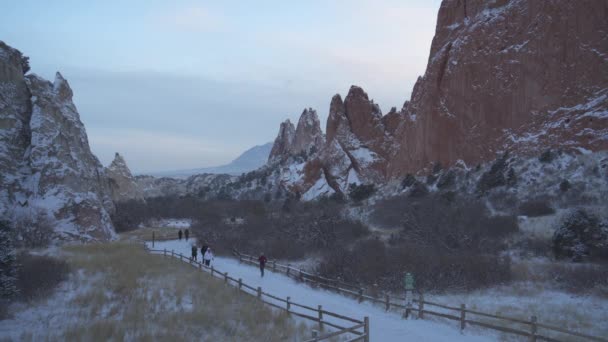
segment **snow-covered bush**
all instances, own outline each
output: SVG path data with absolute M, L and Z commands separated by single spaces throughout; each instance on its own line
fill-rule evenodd
M 42 210 L 36 210 L 29 214 L 17 216 L 14 220 L 14 225 L 17 236 L 17 242 L 19 247 L 30 248 L 43 248 L 49 245 L 54 235 L 53 222 L 46 212 Z
M 0 302 L 11 298 L 18 293 L 16 284 L 17 278 L 17 267 L 16 252 L 13 243 L 13 234 L 9 222 L 0 221 Z
M 581 209 L 577 209 L 570 212 L 564 219 L 560 226 L 556 229 L 552 240 L 554 255 L 559 258 L 567 257 L 575 261 L 581 261 L 585 258 L 589 257 L 598 258 L 608 258 L 608 227 L 606 222 L 601 222 L 599 218 Z
M 496 159 L 488 171 L 483 174 L 479 180 L 477 187 L 478 192 L 484 193 L 493 188 L 506 185 L 507 181 L 505 177 L 505 172 L 508 165 L 507 164 L 508 154 L 506 153 L 497 159 Z
M 374 193 L 376 189 L 374 184 L 362 184 L 358 185 L 352 182 L 349 187 L 349 196 L 352 200 L 356 202 L 360 202 L 370 197 Z

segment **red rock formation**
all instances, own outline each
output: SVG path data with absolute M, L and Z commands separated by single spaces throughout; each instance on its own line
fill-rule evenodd
M 608 85 L 608 2 L 599 0 L 575 1 L 556 0 L 546 1 L 504 0 L 491 2 L 480 0 L 444 0 L 441 6 L 426 73 L 416 82 L 410 103 L 405 106 L 403 115 L 406 119 L 401 124 L 395 158 L 390 164 L 390 175 L 396 176 L 408 171 L 415 172 L 435 161 L 448 165 L 461 159 L 468 163 L 476 163 L 494 158 L 497 152 L 506 149 L 523 151 L 567 145 L 599 150 L 608 148 L 608 137 L 602 131 L 608 124 L 606 115 L 600 118 L 573 126 L 562 125 L 553 114 L 562 107 L 572 108 L 597 100 L 606 108 L 606 100 L 602 92 Z M 593 136 L 582 139 L 580 134 Z M 561 130 L 554 126 L 564 126 Z
M 383 117 L 379 109 L 361 88 L 353 86 L 344 100 L 338 95 L 332 97 L 326 129 L 326 142 L 298 186 L 299 191 L 304 192 L 323 176 L 335 191 L 344 190 L 350 182 L 381 182 L 410 172 L 415 173 L 436 162 L 449 167 L 460 159 L 469 164 L 493 160 L 499 152 L 507 150 L 520 154 L 535 153 L 548 148 L 565 148 L 595 151 L 608 150 L 608 3 L 604 0 L 585 0 L 579 1 L 555 0 L 538 1 L 532 0 L 444 0 L 439 11 L 435 36 L 433 40 L 426 72 L 415 84 L 410 101 L 406 101 L 400 113 L 393 109 Z

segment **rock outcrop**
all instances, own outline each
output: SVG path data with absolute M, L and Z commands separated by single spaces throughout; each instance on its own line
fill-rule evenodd
M 324 145 L 325 139 L 320 127 L 320 122 L 316 110 L 309 108 L 304 110 L 299 118 L 290 152 L 296 154 L 304 152 L 307 154 L 314 153 L 319 147 Z
M 106 173 L 109 179 L 112 198 L 114 202 L 121 202 L 129 200 L 143 200 L 144 198 L 143 193 L 134 178 L 123 157 L 117 152 L 113 161 L 106 169 Z
M 0 172 L 0 217 L 15 223 L 24 218 L 33 219 L 42 214 L 50 219 L 56 235 L 60 239 L 105 240 L 114 237 L 114 229 L 110 217 L 115 207 L 111 199 L 109 185 L 102 166 L 90 150 L 87 135 L 76 108 L 72 101 L 72 91 L 66 80 L 58 72 L 53 83 L 32 74 L 27 76 L 23 73 L 28 70 L 27 59 L 18 51 L 0 41 Z
M 350 183 L 382 183 L 409 173 L 428 172 L 433 165 L 477 164 L 492 160 L 502 152 L 509 151 L 515 155 L 530 156 L 548 148 L 587 153 L 608 150 L 608 22 L 606 18 L 608 3 L 600 0 L 590 0 L 583 3 L 562 0 L 536 1 L 528 0 L 444 0 L 439 11 L 435 36 L 433 40 L 426 72 L 415 84 L 411 97 L 399 112 L 395 107 L 384 117 L 379 108 L 360 87 L 352 86 L 344 101 L 338 94 L 331 99 L 324 143 L 318 143 L 318 152 L 308 158 L 305 164 L 298 166 L 302 161 L 282 158 L 284 170 L 289 171 L 288 181 L 293 191 L 302 193 L 330 187 L 334 192 L 343 192 Z M 283 124 L 273 150 L 290 152 L 289 130 Z M 299 170 L 294 178 L 294 169 Z
M 289 119 L 281 123 L 278 135 L 275 139 L 274 143 L 269 156 L 269 161 L 270 163 L 279 161 L 290 155 L 295 135 L 295 129 L 293 125 Z

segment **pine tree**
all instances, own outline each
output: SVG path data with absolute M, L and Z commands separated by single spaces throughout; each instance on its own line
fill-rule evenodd
M 16 286 L 17 274 L 16 250 L 15 249 L 12 242 L 12 237 L 10 225 L 6 222 L 0 220 L 0 299 L 7 299 L 15 295 L 18 291 Z

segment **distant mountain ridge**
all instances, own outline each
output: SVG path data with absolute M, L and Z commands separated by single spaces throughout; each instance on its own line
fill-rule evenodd
M 231 162 L 224 165 L 213 167 L 191 169 L 170 171 L 163 172 L 147 173 L 149 175 L 160 177 L 185 178 L 197 174 L 224 174 L 235 175 L 237 176 L 250 171 L 256 170 L 266 164 L 272 148 L 273 144 L 271 141 L 262 145 L 257 145 L 247 150 Z

